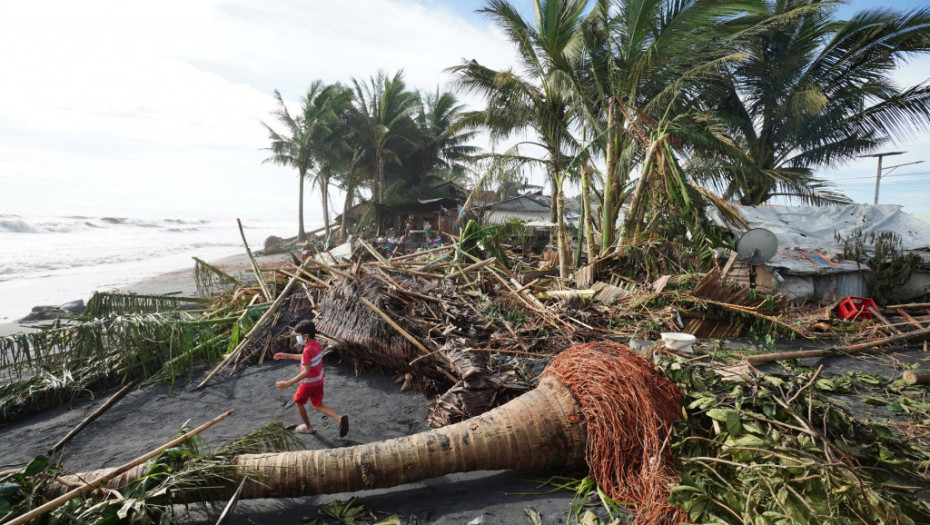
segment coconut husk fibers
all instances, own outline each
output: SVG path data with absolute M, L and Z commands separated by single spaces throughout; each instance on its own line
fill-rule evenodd
M 677 479 L 672 454 L 667 443 L 673 423 L 682 414 L 682 395 L 676 384 L 650 362 L 625 345 L 605 342 L 595 342 L 570 347 L 561 353 L 545 370 L 542 377 L 552 376 L 570 390 L 582 408 L 587 428 L 586 460 L 601 489 L 612 499 L 634 503 L 641 509 L 633 523 L 637 525 L 671 525 L 686 521 L 687 517 L 682 511 L 668 504 L 669 488 Z

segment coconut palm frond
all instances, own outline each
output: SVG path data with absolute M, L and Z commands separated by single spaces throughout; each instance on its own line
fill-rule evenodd
M 184 313 L 158 313 L 142 315 L 126 315 L 103 318 L 35 332 L 17 334 L 0 338 L 0 375 L 6 383 L 0 393 L 0 421 L 6 421 L 68 401 L 88 391 L 99 391 L 133 381 L 174 380 L 185 372 L 190 373 L 194 364 L 218 358 L 226 351 L 229 328 L 237 321 L 237 317 L 199 321 Z M 255 322 L 248 318 L 238 322 Z
M 84 315 L 88 317 L 101 317 L 116 314 L 126 314 L 175 311 L 191 305 L 205 305 L 209 300 L 198 298 L 178 297 L 166 295 L 149 295 L 96 292 L 88 302 Z

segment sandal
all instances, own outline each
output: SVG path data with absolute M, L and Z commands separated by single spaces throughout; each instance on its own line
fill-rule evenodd
M 316 432 L 317 431 L 313 428 L 308 428 L 305 424 L 301 424 L 295 428 L 295 432 L 297 433 L 304 434 L 312 434 Z
M 339 438 L 343 437 L 347 435 L 349 429 L 349 425 L 348 416 L 340 416 L 339 425 Z

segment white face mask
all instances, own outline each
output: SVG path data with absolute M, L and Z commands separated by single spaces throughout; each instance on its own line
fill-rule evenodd
M 296 338 L 297 343 L 302 345 L 306 344 L 306 342 L 305 338 L 301 335 L 297 335 Z

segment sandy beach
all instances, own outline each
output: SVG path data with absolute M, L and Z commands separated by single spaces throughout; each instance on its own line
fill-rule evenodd
M 186 382 L 135 389 L 85 428 L 63 448 L 61 459 L 64 470 L 79 471 L 118 466 L 173 439 L 183 425 L 195 427 L 233 408 L 237 413 L 202 433 L 207 447 L 214 448 L 278 419 L 290 425 L 299 421 L 291 399 L 293 390 L 277 391 L 274 381 L 294 376 L 295 366 L 292 362 L 267 360 L 262 364 L 222 373 L 200 391 L 195 386 L 208 374 L 210 366 L 198 370 Z M 245 524 L 280 523 L 301 523 L 301 517 L 319 518 L 315 507 L 330 501 L 358 496 L 381 518 L 398 513 L 405 524 L 503 524 L 528 523 L 523 508 L 533 508 L 543 516 L 543 524 L 566 523 L 573 494 L 563 491 L 546 494 L 552 487 L 540 486 L 545 477 L 505 471 L 456 474 L 390 489 L 289 499 L 241 501 L 227 523 Z M 350 433 L 341 440 L 334 422 L 313 413 L 310 420 L 318 429 L 315 435 L 299 435 L 307 449 L 337 448 L 408 435 L 427 430 L 425 405 L 430 401 L 416 391 L 401 392 L 393 378 L 367 371 L 357 372 L 331 355 L 326 361 L 326 404 L 350 417 Z M 17 466 L 47 452 L 49 448 L 112 395 L 110 391 L 1 427 L 0 454 L 4 468 Z M 195 293 L 192 270 L 178 270 L 136 283 L 122 291 L 149 294 L 180 292 L 188 296 Z M 226 271 L 248 270 L 247 258 L 236 256 L 213 262 Z M 197 513 L 189 517 L 189 523 L 214 523 L 217 515 Z M 280 255 L 262 261 L 282 260 Z

